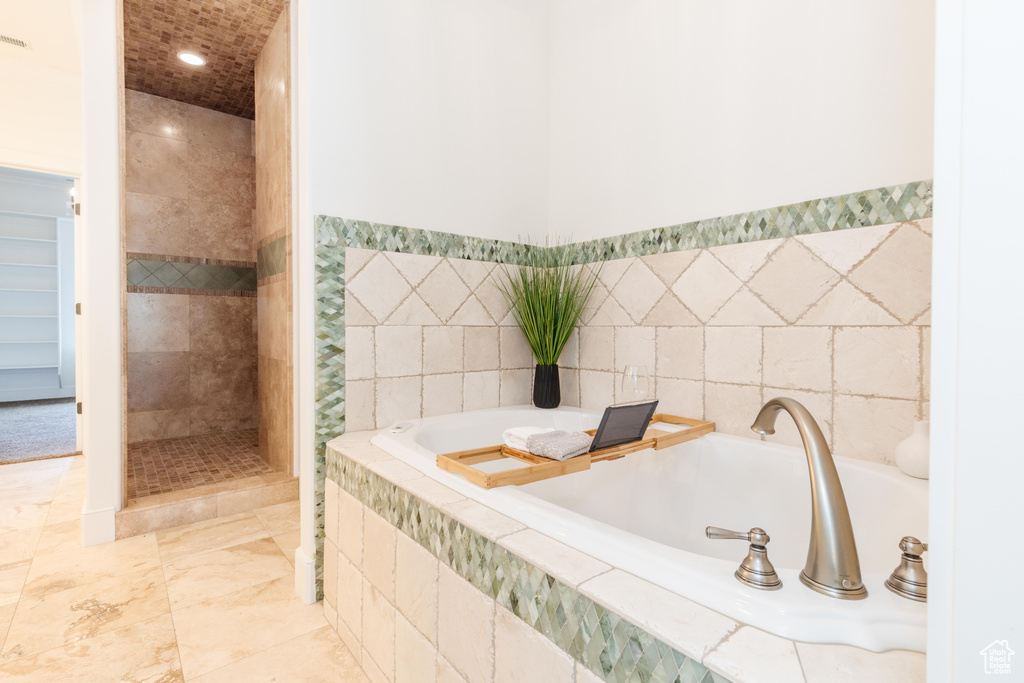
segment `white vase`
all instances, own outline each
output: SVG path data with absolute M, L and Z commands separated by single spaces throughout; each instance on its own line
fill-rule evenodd
M 925 420 L 917 420 L 912 435 L 898 444 L 895 450 L 895 460 L 898 467 L 906 474 L 912 477 L 923 479 L 929 479 L 929 453 L 930 449 L 929 430 L 929 422 Z

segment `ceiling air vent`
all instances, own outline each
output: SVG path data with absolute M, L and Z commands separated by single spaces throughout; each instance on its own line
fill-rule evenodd
M 9 36 L 4 34 L 0 34 L 0 44 L 5 44 L 21 48 L 27 48 L 30 46 L 26 41 Z

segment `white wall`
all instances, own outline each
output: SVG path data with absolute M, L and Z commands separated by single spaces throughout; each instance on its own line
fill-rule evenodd
M 932 434 L 930 509 L 929 682 L 985 680 L 981 650 L 996 640 L 1006 640 L 1017 655 L 1010 661 L 1016 675 L 1001 676 L 1004 681 L 1024 679 L 1024 596 L 1015 586 L 1017 570 L 1024 562 L 1024 551 L 1012 532 L 1021 519 L 1020 493 L 1024 482 L 1024 459 L 1020 454 L 1020 389 L 1024 381 L 1020 350 L 1024 344 L 1024 309 L 1015 301 L 1024 286 L 1024 271 L 1020 266 L 1024 236 L 1010 209 L 1024 181 L 1024 132 L 1019 113 L 1024 107 L 1024 93 L 1006 84 L 1015 82 L 1024 53 L 1018 30 L 1024 23 L 1024 4 L 1007 0 L 987 2 L 939 0 L 937 18 L 935 204 L 933 277 Z
M 579 240 L 618 234 L 932 177 L 933 44 L 934 3 L 930 0 L 866 0 L 852 5 L 808 0 L 706 2 L 701 0 L 554 0 L 550 16 L 550 231 Z
M 494 2 L 394 0 L 363 2 L 354 0 L 309 0 L 310 195 L 312 212 L 499 239 L 544 232 L 547 186 L 547 1 Z

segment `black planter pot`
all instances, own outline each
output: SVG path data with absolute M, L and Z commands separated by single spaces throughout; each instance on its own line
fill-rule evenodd
M 535 406 L 539 408 L 550 409 L 558 407 L 560 403 L 560 391 L 558 365 L 541 365 L 536 365 L 533 393 L 533 401 Z

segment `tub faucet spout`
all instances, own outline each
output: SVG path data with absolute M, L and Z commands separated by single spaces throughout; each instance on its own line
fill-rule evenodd
M 846 599 L 864 599 L 868 592 L 863 584 L 853 530 L 845 497 L 832 455 L 818 425 L 804 406 L 791 398 L 775 398 L 764 404 L 750 429 L 763 436 L 773 434 L 776 420 L 780 411 L 785 410 L 793 419 L 799 431 L 806 455 L 810 479 L 812 510 L 810 539 L 806 564 L 800 575 L 801 581 L 813 590 L 833 598 Z

